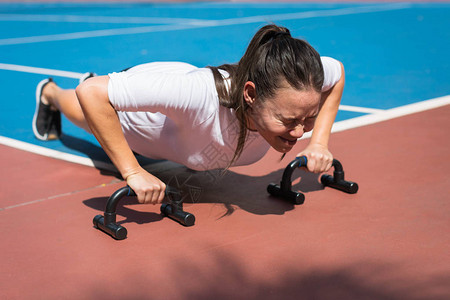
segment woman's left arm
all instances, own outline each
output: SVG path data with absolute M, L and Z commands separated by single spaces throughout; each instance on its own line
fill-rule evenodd
M 328 149 L 328 144 L 331 131 L 340 103 L 345 83 L 345 76 L 343 64 L 341 62 L 341 77 L 337 83 L 329 90 L 322 93 L 321 100 L 321 106 L 315 124 L 309 144 L 298 156 L 306 156 L 308 160 L 307 167 L 310 172 L 319 173 L 328 171 L 332 167 L 333 156 Z

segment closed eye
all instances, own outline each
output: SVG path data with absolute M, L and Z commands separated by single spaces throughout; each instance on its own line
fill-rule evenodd
M 283 120 L 283 124 L 287 126 L 293 126 L 295 127 L 299 121 L 296 119 L 285 119 L 287 120 Z
M 306 132 L 308 132 L 312 130 L 315 124 L 316 117 L 313 117 L 305 119 L 304 127 Z
M 312 117 L 305 119 L 305 123 L 314 123 L 316 119 L 317 116 L 313 116 L 315 117 Z

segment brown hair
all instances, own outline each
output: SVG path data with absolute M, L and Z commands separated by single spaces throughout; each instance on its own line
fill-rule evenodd
M 247 105 L 243 97 L 244 84 L 248 81 L 252 81 L 256 88 L 256 98 L 263 103 L 267 97 L 273 97 L 281 85 L 282 81 L 286 80 L 292 87 L 298 90 L 305 90 L 311 88 L 320 93 L 324 79 L 323 69 L 319 54 L 304 40 L 293 38 L 287 28 L 271 24 L 259 29 L 252 39 L 244 55 L 236 65 L 226 64 L 216 67 L 209 67 L 213 74 L 220 105 L 234 109 L 239 123 L 239 135 L 236 149 L 233 157 L 229 165 L 230 166 L 237 160 L 243 151 L 248 132 L 246 115 Z M 231 83 L 231 88 L 227 90 L 224 79 L 219 69 L 228 72 Z

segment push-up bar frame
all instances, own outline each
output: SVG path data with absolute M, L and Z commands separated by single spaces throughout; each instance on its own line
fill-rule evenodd
M 280 185 L 272 183 L 268 185 L 267 189 L 268 193 L 275 197 L 283 198 L 284 199 L 295 204 L 303 204 L 305 200 L 304 194 L 300 192 L 292 191 L 292 182 L 291 178 L 295 169 L 307 166 L 307 156 L 302 156 L 295 159 L 285 168 Z M 333 175 L 325 174 L 321 176 L 321 182 L 324 186 L 328 186 L 351 194 L 357 193 L 358 189 L 358 185 L 357 183 L 345 180 L 345 174 L 341 163 L 337 159 L 333 159 L 332 165 L 334 169 Z
M 96 215 L 93 220 L 94 227 L 101 230 L 118 240 L 124 240 L 127 236 L 127 229 L 124 227 L 116 223 L 116 211 L 119 201 L 126 196 L 136 196 L 136 194 L 129 186 L 125 186 L 113 193 L 109 198 L 103 215 Z M 195 222 L 195 217 L 193 214 L 183 211 L 183 201 L 181 193 L 174 187 L 166 186 L 165 196 L 169 201 L 169 203 L 163 203 L 160 209 L 162 214 L 176 221 L 185 226 L 193 226 Z
M 125 186 L 114 192 L 109 198 L 103 215 L 98 215 L 93 218 L 94 227 L 103 231 L 118 240 L 124 240 L 127 236 L 127 232 L 126 228 L 116 223 L 116 211 L 119 201 L 126 196 L 136 196 L 136 194 L 129 186 Z M 282 198 L 295 204 L 303 204 L 305 200 L 304 194 L 300 192 L 292 191 L 292 183 L 291 178 L 294 171 L 298 168 L 307 166 L 307 159 L 304 155 L 291 161 L 284 170 L 280 185 L 272 183 L 268 185 L 267 190 L 272 196 Z M 176 189 L 167 185 L 165 193 L 168 203 L 163 203 L 160 209 L 162 214 L 176 221 L 185 226 L 193 226 L 195 222 L 195 217 L 193 214 L 183 211 L 183 199 L 181 193 Z M 334 168 L 333 176 L 327 174 L 321 175 L 321 181 L 324 186 L 328 186 L 351 194 L 357 193 L 358 187 L 357 183 L 345 180 L 345 175 L 342 165 L 337 159 L 333 159 L 332 165 Z

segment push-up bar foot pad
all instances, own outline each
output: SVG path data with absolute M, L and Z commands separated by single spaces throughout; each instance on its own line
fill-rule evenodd
M 345 180 L 345 176 L 342 165 L 338 160 L 334 159 L 333 162 L 334 171 L 333 176 L 327 174 L 321 175 L 321 183 L 325 186 L 327 186 L 352 194 L 356 194 L 359 188 L 357 183 L 350 181 Z
M 295 192 L 291 190 L 283 191 L 279 185 L 272 183 L 270 183 L 267 188 L 268 193 L 275 197 L 283 198 L 284 199 L 295 204 L 299 205 L 304 203 L 305 198 L 304 194 L 303 194 L 299 192 Z
M 93 221 L 94 227 L 99 229 L 108 234 L 114 238 L 118 240 L 124 240 L 127 236 L 127 232 L 126 228 L 116 223 L 116 210 L 118 203 L 123 197 L 128 196 L 134 196 L 136 195 L 132 189 L 127 186 L 114 192 L 109 198 L 105 208 L 104 215 L 98 215 L 94 217 Z
M 118 240 L 122 240 L 126 238 L 127 236 L 127 230 L 126 228 L 115 223 L 110 223 L 105 225 L 104 218 L 104 216 L 100 215 L 96 215 L 98 216 L 95 216 L 93 221 L 94 225 L 94 227 L 100 229 L 114 238 Z
M 193 226 L 195 222 L 195 217 L 194 215 L 183 210 L 183 199 L 181 193 L 176 189 L 170 186 L 166 186 L 166 196 L 170 202 L 162 204 L 160 209 L 162 214 L 176 221 L 185 226 Z
M 195 216 L 192 214 L 184 211 L 178 207 L 174 205 L 166 204 L 162 204 L 160 209 L 162 214 L 174 220 L 187 227 L 192 226 L 195 224 Z

